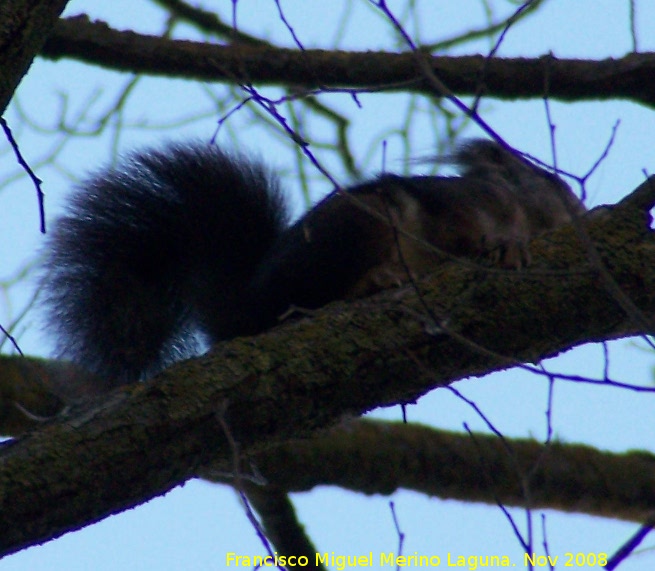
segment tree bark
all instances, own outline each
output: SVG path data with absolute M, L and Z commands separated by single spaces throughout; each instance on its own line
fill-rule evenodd
M 91 22 L 84 16 L 59 21 L 54 32 L 43 48 L 41 55 L 50 59 L 72 58 L 94 65 L 125 72 L 208 81 L 265 85 L 284 85 L 295 89 L 338 88 L 361 90 L 417 92 L 440 96 L 449 94 L 435 91 L 434 82 L 424 73 L 426 65 L 451 94 L 483 96 L 509 100 L 547 97 L 564 101 L 626 99 L 649 106 L 655 105 L 655 53 L 631 53 L 619 59 L 591 60 L 559 59 L 549 54 L 536 59 L 518 58 L 490 58 L 480 55 L 453 57 L 434 56 L 421 52 L 355 52 L 287 49 L 258 45 L 251 42 L 222 45 L 171 39 L 115 30 L 101 22 Z
M 339 420 L 344 414 L 359 415 L 376 407 L 412 401 L 434 388 L 462 379 L 549 357 L 579 344 L 650 331 L 655 309 L 655 245 L 648 212 L 655 201 L 655 178 L 651 178 L 613 209 L 593 212 L 578 222 L 532 242 L 533 266 L 528 271 L 514 272 L 481 267 L 469 262 L 452 262 L 436 269 L 434 275 L 413 285 L 354 302 L 331 304 L 310 317 L 288 323 L 257 337 L 237 339 L 217 345 L 208 355 L 177 364 L 149 382 L 120 389 L 101 399 L 73 409 L 50 424 L 0 448 L 0 553 L 5 554 L 58 536 L 155 497 L 186 481 L 210 463 L 231 472 L 242 453 L 255 452 L 293 437 L 306 436 Z
M 40 51 L 48 36 L 53 29 L 68 0 L 3 0 L 0 4 L 0 115 L 4 112 L 20 81 L 29 68 L 35 55 Z
M 599 451 L 588 446 L 551 442 L 546 444 L 529 439 L 507 439 L 485 434 L 464 434 L 439 430 L 426 426 L 365 420 L 357 420 L 344 423 L 310 440 L 294 440 L 253 455 L 249 461 L 266 484 L 263 488 L 293 492 L 309 491 L 321 485 L 334 486 L 366 494 L 391 495 L 399 489 L 412 490 L 432 497 L 536 509 L 550 509 L 643 522 L 655 511 L 655 455 L 646 452 L 634 451 L 618 454 Z M 205 479 L 235 486 L 235 479 L 209 467 L 200 472 Z

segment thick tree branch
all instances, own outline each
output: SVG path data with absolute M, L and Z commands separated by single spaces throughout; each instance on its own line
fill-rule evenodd
M 0 115 L 3 113 L 20 81 L 30 66 L 34 57 L 38 53 L 66 5 L 68 0 L 4 0 L 0 4 Z
M 655 456 L 644 452 L 617 454 L 599 451 L 587 446 L 556 443 L 545 445 L 534 440 L 502 440 L 494 436 L 478 434 L 469 435 L 437 430 L 426 426 L 360 420 L 346 423 L 310 440 L 291 441 L 254 455 L 250 460 L 270 487 L 290 492 L 307 491 L 321 485 L 337 486 L 362 493 L 388 495 L 403 488 L 442 498 L 526 507 L 584 513 L 641 522 L 655 511 Z M 201 476 L 206 479 L 233 484 L 234 479 L 208 469 L 202 469 Z
M 220 344 L 205 357 L 179 363 L 148 383 L 121 389 L 3 447 L 0 456 L 0 552 L 5 554 L 70 531 L 159 495 L 195 475 L 203 465 L 223 463 L 228 471 L 237 452 L 253 452 L 330 425 L 347 413 L 358 415 L 377 406 L 412 401 L 433 388 L 465 377 L 478 376 L 522 362 L 533 362 L 588 341 L 614 338 L 645 331 L 641 324 L 655 316 L 655 244 L 646 211 L 655 200 L 653 178 L 639 188 L 639 210 L 628 200 L 604 215 L 592 215 L 580 222 L 621 291 L 630 298 L 644 319 L 628 316 L 599 280 L 587 261 L 588 249 L 572 226 L 546 236 L 532 243 L 534 265 L 529 272 L 494 271 L 453 262 L 438 268 L 430 278 L 420 282 L 421 296 L 410 286 L 368 299 L 329 305 L 309 319 L 292 322 L 254 338 L 242 338 Z M 434 318 L 454 334 L 440 330 Z
M 118 31 L 101 22 L 90 22 L 83 16 L 60 21 L 40 54 L 53 60 L 66 57 L 120 71 L 230 83 L 251 83 L 327 89 L 349 89 L 382 91 L 397 90 L 420 92 L 435 95 L 433 83 L 426 78 L 415 53 L 355 52 L 286 49 L 242 44 L 226 46 L 141 35 L 130 31 Z M 655 53 L 629 54 L 622 58 L 597 61 L 558 59 L 550 55 L 535 59 L 488 59 L 482 56 L 440 57 L 425 55 L 432 71 L 452 94 L 465 95 L 484 95 L 501 99 L 548 97 L 565 101 L 608 99 L 626 99 L 649 106 L 655 105 Z

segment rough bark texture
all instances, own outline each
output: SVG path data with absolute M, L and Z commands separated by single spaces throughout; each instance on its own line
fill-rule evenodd
M 20 81 L 30 66 L 34 57 L 42 47 L 66 5 L 68 0 L 3 0 L 0 4 L 0 115 L 4 111 Z
M 649 330 L 655 310 L 655 244 L 647 211 L 655 200 L 655 179 L 651 179 L 609 213 L 589 216 L 576 228 L 566 227 L 531 244 L 534 264 L 529 272 L 501 272 L 451 262 L 419 285 L 421 296 L 410 286 L 351 304 L 334 303 L 307 319 L 289 323 L 256 338 L 243 338 L 219 345 L 207 356 L 179 363 L 150 382 L 119 390 L 7 445 L 0 452 L 0 552 L 5 554 L 75 529 L 152 498 L 185 481 L 210 462 L 231 468 L 237 451 L 252 452 L 332 424 L 346 413 L 358 415 L 375 407 L 411 401 L 439 385 L 549 356 L 584 342 L 618 337 Z M 605 266 L 593 267 L 590 252 L 596 252 Z M 439 330 L 439 322 L 453 333 Z

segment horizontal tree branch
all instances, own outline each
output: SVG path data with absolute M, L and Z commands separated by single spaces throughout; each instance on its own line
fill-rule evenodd
M 6 554 L 86 525 L 163 493 L 193 477 L 202 466 L 222 464 L 230 471 L 241 452 L 253 452 L 333 424 L 345 414 L 359 415 L 375 407 L 413 401 L 430 390 L 465 377 L 478 376 L 524 362 L 535 362 L 582 343 L 644 332 L 655 314 L 655 246 L 647 210 L 655 201 L 655 177 L 640 187 L 634 197 L 601 214 L 592 215 L 531 243 L 533 265 L 529 271 L 501 271 L 458 262 L 447 263 L 419 283 L 420 295 L 411 285 L 366 299 L 329 305 L 308 318 L 290 322 L 257 337 L 236 339 L 216 346 L 208 355 L 177 364 L 147 383 L 122 388 L 94 402 L 73 409 L 46 426 L 0 448 L 0 553 Z M 580 235 L 588 237 L 621 293 L 630 299 L 639 315 L 627 315 L 588 261 L 589 245 L 580 241 Z
M 432 72 L 451 93 L 458 95 L 480 95 L 509 100 L 548 97 L 565 101 L 608 99 L 626 99 L 649 106 L 655 105 L 655 53 L 629 54 L 620 59 L 590 60 L 558 59 L 551 55 L 533 59 L 521 58 L 488 58 L 478 55 L 454 57 L 433 56 L 426 53 L 355 52 L 287 49 L 248 44 L 218 45 L 143 35 L 130 31 L 118 31 L 101 22 L 91 22 L 84 16 L 60 20 L 41 52 L 42 56 L 51 59 L 70 58 L 107 68 L 125 72 L 219 82 L 287 86 L 296 89 L 300 86 L 310 89 L 346 89 L 384 91 L 398 90 L 420 92 L 437 96 L 446 94 L 434 92 L 434 82 L 426 78 L 420 58 L 427 62 Z
M 362 493 L 389 495 L 402 488 L 442 498 L 541 509 L 552 509 L 641 522 L 655 512 L 655 456 L 646 452 L 608 453 L 586 446 L 553 442 L 546 445 L 535 440 L 501 439 L 493 435 L 455 433 L 418 425 L 365 420 L 344 423 L 310 440 L 291 441 L 252 456 L 251 462 L 267 485 L 290 492 L 308 491 L 320 485 L 336 486 Z M 234 485 L 234 479 L 209 467 L 199 472 L 204 479 Z

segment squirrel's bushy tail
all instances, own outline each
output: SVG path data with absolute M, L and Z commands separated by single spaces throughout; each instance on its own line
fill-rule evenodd
M 179 144 L 131 155 L 115 167 L 96 173 L 77 188 L 65 214 L 55 225 L 46 248 L 45 270 L 42 280 L 49 332 L 57 339 L 58 356 L 72 360 L 116 385 L 155 374 L 169 363 L 192 353 L 200 333 L 212 341 L 238 334 L 240 292 L 244 292 L 255 269 L 287 224 L 287 210 L 275 178 L 260 164 L 209 145 Z

